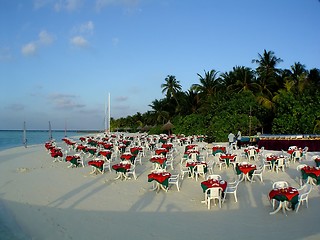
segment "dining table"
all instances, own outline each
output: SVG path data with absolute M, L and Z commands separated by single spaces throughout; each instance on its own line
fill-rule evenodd
M 224 193 L 225 189 L 226 191 L 227 185 L 227 181 L 215 179 L 209 179 L 201 182 L 201 186 L 204 193 L 208 188 L 218 187 L 221 187 Z
M 165 148 L 158 148 L 155 150 L 155 154 L 157 155 L 161 155 L 161 154 L 165 156 L 166 156 L 166 155 L 169 151 Z
M 161 189 L 167 192 L 168 190 L 169 178 L 171 177 L 171 173 L 161 170 L 155 170 L 148 174 L 148 182 L 153 182 L 154 180 L 153 188 L 150 190 L 159 192 L 160 188 Z
M 69 164 L 68 168 L 75 167 L 77 167 L 81 164 L 78 161 L 79 158 L 80 160 L 80 156 L 78 155 L 68 155 L 65 157 L 65 161 L 68 162 L 70 162 L 70 166 Z
M 200 165 L 204 165 L 204 171 L 206 174 L 207 170 L 207 163 L 204 161 L 187 161 L 186 164 L 186 168 L 187 166 L 190 170 L 189 173 L 189 177 L 192 178 L 194 178 L 194 172 L 195 166 Z
M 254 170 L 256 170 L 256 165 L 247 163 L 243 164 L 244 163 L 239 163 L 241 164 L 236 164 L 235 170 L 238 175 L 242 174 L 241 179 L 240 177 L 239 181 L 247 180 L 251 182 L 252 181 L 251 177 Z
M 302 179 L 309 181 L 307 182 L 314 185 L 320 185 L 320 168 L 318 167 L 310 166 L 306 166 L 302 168 L 301 169 Z M 309 180 L 310 178 L 314 180 L 310 181 Z
M 231 162 L 235 162 L 236 156 L 238 155 L 234 154 L 221 154 L 220 157 L 221 159 L 225 160 L 227 166 L 229 167 L 230 163 Z
M 224 146 L 216 145 L 212 147 L 212 153 L 214 156 L 218 153 L 226 153 L 226 147 Z
M 167 158 L 161 155 L 155 155 L 150 158 L 150 162 L 154 163 L 155 165 L 155 169 L 161 168 L 164 169 L 166 165 Z
M 114 179 L 117 179 L 126 180 L 127 179 L 126 172 L 131 168 L 131 164 L 130 161 L 121 161 L 120 163 L 112 165 L 112 169 L 114 169 L 116 171 L 117 175 L 118 176 Z
M 108 159 L 109 161 L 111 158 L 112 152 L 109 150 L 102 150 L 98 152 L 98 156 L 102 156 L 101 155 Z
M 282 209 L 283 212 L 286 216 L 286 211 L 290 210 L 294 210 L 296 205 L 298 202 L 299 191 L 296 188 L 292 187 L 288 187 L 284 188 L 280 188 L 272 189 L 269 193 L 269 200 L 276 200 L 279 204 L 277 208 L 273 211 L 269 213 L 272 215 L 278 212 Z
M 270 155 L 266 157 L 266 161 L 270 162 L 271 166 L 271 170 L 275 170 L 275 167 L 279 158 L 281 157 L 277 155 Z
M 121 154 L 120 158 L 122 161 L 127 160 L 131 162 L 132 163 L 134 163 L 135 159 L 136 156 L 130 153 L 124 153 L 122 154 Z
M 138 151 L 142 151 L 142 147 L 132 147 L 131 146 L 130 151 L 132 155 L 136 155 L 140 152 Z
M 92 172 L 91 170 L 90 174 L 94 174 L 103 173 L 103 166 L 105 161 L 101 159 L 96 159 L 88 161 L 88 166 L 89 164 L 92 168 Z

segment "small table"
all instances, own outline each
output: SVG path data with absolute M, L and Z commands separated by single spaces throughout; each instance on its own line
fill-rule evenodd
M 280 188 L 271 190 L 269 194 L 269 199 L 271 200 L 273 199 L 278 201 L 279 202 L 279 206 L 273 211 L 269 213 L 272 215 L 278 212 L 282 209 L 283 212 L 286 216 L 286 210 L 289 210 L 293 209 L 294 211 L 295 206 L 298 202 L 298 197 L 299 193 L 297 189 L 293 187 L 290 187 L 286 188 Z M 289 203 L 291 203 L 291 209 L 290 208 Z
M 194 169 L 196 165 L 204 165 L 204 171 L 206 174 L 207 170 L 207 163 L 205 162 L 194 161 L 190 161 L 186 163 L 186 165 L 190 170 L 191 175 L 188 177 L 194 178 Z
M 307 166 L 302 168 L 301 167 L 302 179 L 307 180 L 309 184 L 318 185 L 320 185 L 320 169 L 319 167 Z M 310 180 L 313 179 L 314 179 L 314 181 Z
M 127 179 L 126 173 L 131 167 L 131 163 L 128 161 L 123 161 L 123 162 L 116 164 L 115 164 L 111 167 L 116 171 L 118 176 L 114 179 L 118 179 L 125 180 Z
M 227 186 L 227 182 L 223 180 L 212 179 L 208 179 L 208 180 L 201 182 L 201 187 L 202 187 L 204 194 L 208 188 L 221 187 L 222 189 L 222 194 L 224 194 L 225 189 L 226 191 Z M 201 202 L 201 203 L 205 203 L 207 202 L 206 199 L 202 201 Z
M 80 160 L 80 156 L 76 155 L 70 155 L 66 156 L 65 160 L 66 162 L 70 162 L 70 166 L 69 164 L 68 168 L 74 167 L 78 167 L 80 164 L 78 161 L 79 158 Z
M 226 153 L 226 148 L 227 147 L 223 146 L 215 145 L 217 146 L 213 146 L 212 149 L 212 154 L 215 155 L 217 153 Z
M 157 164 L 156 165 L 155 169 L 161 168 L 164 169 L 166 165 L 167 158 L 160 155 L 156 155 L 156 156 L 151 157 L 150 162 L 155 163 L 153 164 Z
M 92 166 L 92 172 L 91 170 L 90 174 L 96 173 L 95 174 L 99 173 L 103 173 L 103 168 L 104 160 L 100 160 L 100 159 L 98 160 L 92 160 L 88 162 L 88 165 Z
M 170 152 L 165 148 L 159 148 L 155 150 L 155 154 L 157 155 L 161 155 L 161 154 L 165 156 L 166 156 L 167 152 Z
M 109 160 L 110 160 L 112 153 L 110 150 L 102 150 L 98 152 L 98 156 L 102 155 L 103 156 L 107 158 Z
M 271 166 L 271 170 L 274 170 L 275 168 L 275 166 L 279 158 L 279 156 L 273 155 L 269 155 L 271 156 L 267 156 L 266 161 L 270 162 Z
M 135 157 L 136 156 L 130 153 L 123 153 L 120 157 L 121 160 L 130 160 L 132 164 L 133 162 L 134 164 Z
M 251 181 L 250 182 L 252 181 L 250 177 L 251 174 L 252 176 L 253 171 L 256 170 L 256 165 L 252 164 L 237 164 L 236 167 L 236 172 L 238 175 L 242 174 L 242 179 L 241 177 L 240 181 L 247 180 Z
M 234 162 L 236 157 L 236 155 L 234 154 L 221 154 L 220 157 L 221 159 L 225 159 L 227 165 L 229 168 L 230 162 Z
M 168 190 L 168 179 L 169 179 L 171 175 L 169 172 L 161 171 L 153 171 L 152 173 L 148 174 L 148 182 L 156 181 L 154 182 L 156 183 L 151 190 L 159 192 L 160 189 L 162 189 L 167 192 Z

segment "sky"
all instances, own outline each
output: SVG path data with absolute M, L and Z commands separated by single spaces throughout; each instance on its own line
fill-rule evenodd
M 13 129 L 22 129 L 24 120 L 28 129 L 48 129 L 49 120 L 53 129 L 87 130 L 96 129 L 104 129 L 104 118 L 109 92 L 110 94 L 110 116 L 115 119 L 151 110 L 150 105 L 153 100 L 163 98 L 161 86 L 168 75 L 173 75 L 180 82 L 183 91 L 187 91 L 192 84 L 199 83 L 199 76 L 213 69 L 221 73 L 231 71 L 234 66 L 258 67 L 252 60 L 262 55 L 264 50 L 273 51 L 277 57 L 283 60 L 278 68 L 290 68 L 296 61 L 304 64 L 307 69 L 320 68 L 320 0 L 315 0 L 0 0 L 0 130 Z

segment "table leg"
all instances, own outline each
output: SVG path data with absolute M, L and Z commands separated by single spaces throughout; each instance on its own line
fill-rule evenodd
M 92 171 L 89 173 L 92 174 L 96 173 L 96 169 L 93 165 L 92 167 Z

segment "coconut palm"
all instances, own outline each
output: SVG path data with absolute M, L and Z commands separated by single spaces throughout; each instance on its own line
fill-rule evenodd
M 197 75 L 199 76 L 200 84 L 193 84 L 191 87 L 192 90 L 194 90 L 201 95 L 206 97 L 215 95 L 216 92 L 220 85 L 221 78 L 218 78 L 218 72 L 215 70 L 211 70 L 210 72 L 208 71 L 209 72 L 204 71 L 206 75 L 202 76 L 198 73 Z
M 172 75 L 168 75 L 165 79 L 165 83 L 163 84 L 161 84 L 162 92 L 163 93 L 165 93 L 167 98 L 169 99 L 171 98 L 175 98 L 177 93 L 177 92 L 181 91 L 182 88 L 179 81 L 175 79 L 177 78 L 176 77 Z
M 232 82 L 231 84 L 227 86 L 227 90 L 233 92 L 239 93 L 243 91 L 250 91 L 254 93 L 258 92 L 260 90 L 260 86 L 255 81 L 254 73 L 250 68 L 242 66 L 237 66 L 232 68 L 234 69 L 227 74 L 222 75 L 222 77 L 225 81 Z

